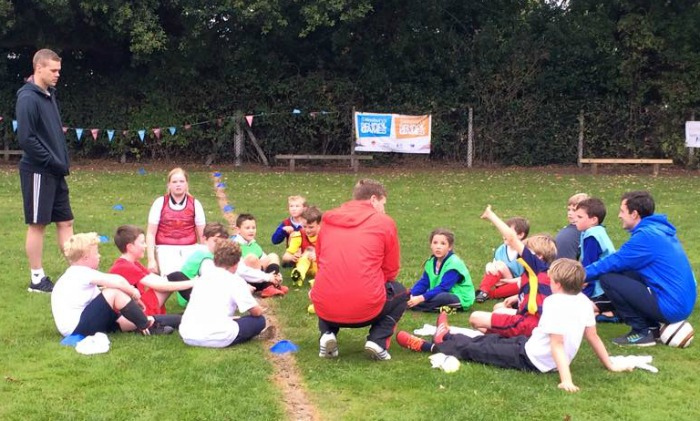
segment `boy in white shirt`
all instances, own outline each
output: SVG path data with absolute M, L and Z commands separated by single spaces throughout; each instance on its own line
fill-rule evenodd
M 248 341 L 262 332 L 266 325 L 262 309 L 252 295 L 248 285 L 236 272 L 241 256 L 241 250 L 238 244 L 219 238 L 214 255 L 215 267 L 203 274 L 193 287 L 189 302 L 179 327 L 179 333 L 185 343 L 192 346 L 222 348 Z M 232 318 L 237 310 L 242 313 L 250 313 L 236 320 Z
M 545 298 L 541 318 L 531 337 L 519 336 L 507 338 L 492 334 L 483 335 L 472 338 L 458 334 L 450 334 L 446 314 L 439 315 L 437 330 L 432 343 L 402 331 L 397 334 L 397 341 L 400 346 L 416 351 L 431 352 L 441 352 L 458 358 L 502 367 L 542 373 L 558 371 L 560 379 L 559 388 L 569 392 L 575 392 L 580 389 L 573 383 L 569 365 L 577 353 L 584 336 L 602 363 L 610 371 L 622 371 L 630 369 L 616 366 L 611 363 L 606 348 L 597 334 L 593 310 L 587 297 L 581 293 L 585 276 L 585 271 L 579 262 L 571 259 L 558 259 L 551 264 L 548 274 L 551 280 L 552 295 Z
M 152 317 L 147 317 L 143 310 L 138 289 L 128 283 L 122 276 L 97 271 L 100 259 L 98 248 L 99 238 L 96 232 L 72 235 L 64 244 L 63 249 L 70 266 L 58 280 L 54 288 L 51 298 L 52 313 L 58 330 L 63 336 L 78 334 L 85 336 L 93 335 L 98 332 L 108 333 L 118 331 L 140 331 L 143 335 L 158 334 L 168 334 L 173 332 L 173 328 L 159 325 Z

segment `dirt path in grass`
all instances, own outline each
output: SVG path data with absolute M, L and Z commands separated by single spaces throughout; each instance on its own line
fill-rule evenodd
M 273 374 L 272 379 L 280 391 L 285 412 L 288 420 L 309 421 L 321 420 L 317 409 L 312 403 L 302 381 L 302 377 L 296 364 L 296 360 L 292 353 L 280 354 L 274 354 L 268 351 L 270 347 L 283 337 L 280 330 L 280 324 L 275 312 L 277 304 L 272 297 L 263 304 L 268 308 L 265 314 L 269 326 L 275 327 L 265 334 L 264 345 L 266 358 L 271 364 L 273 368 Z M 229 204 L 221 177 L 219 173 L 212 173 L 215 193 L 219 206 L 229 226 L 229 231 L 234 233 L 236 216 Z

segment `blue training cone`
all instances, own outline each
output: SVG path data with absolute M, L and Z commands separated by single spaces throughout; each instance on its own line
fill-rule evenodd
M 294 352 L 298 352 L 298 346 L 292 342 L 288 340 L 280 340 L 271 347 L 270 351 L 276 354 L 281 354 Z

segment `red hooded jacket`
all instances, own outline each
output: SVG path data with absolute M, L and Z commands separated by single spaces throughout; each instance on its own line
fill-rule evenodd
M 396 225 L 392 218 L 374 209 L 370 201 L 349 201 L 340 207 L 324 213 L 316 247 L 318 270 L 310 296 L 318 316 L 326 321 L 349 324 L 366 322 L 375 318 L 381 311 L 386 301 L 385 283 L 396 279 L 400 265 L 400 251 Z

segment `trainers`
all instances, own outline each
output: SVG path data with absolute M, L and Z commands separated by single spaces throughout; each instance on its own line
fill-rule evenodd
M 439 307 L 438 310 L 441 314 L 443 312 L 449 315 L 457 313 L 458 309 L 454 307 L 449 305 L 446 305 Z
M 272 285 L 270 285 L 261 291 L 260 295 L 262 298 L 266 298 L 271 297 L 278 295 L 282 295 L 286 294 L 283 291 Z
M 490 298 L 488 293 L 483 291 L 479 290 L 475 297 L 475 301 L 478 303 L 482 303 L 486 302 Z
M 396 336 L 396 340 L 399 346 L 413 351 L 420 352 L 422 351 L 422 346 L 427 342 L 423 339 L 409 333 L 405 331 L 399 331 Z
M 619 317 L 612 315 L 614 316 L 609 316 L 604 314 L 600 314 L 595 317 L 597 323 L 620 323 L 620 321 Z
M 622 346 L 632 346 L 647 347 L 656 345 L 656 339 L 651 331 L 647 330 L 647 332 L 643 333 L 631 331 L 627 334 L 613 339 L 612 342 L 617 345 Z
M 334 358 L 338 356 L 338 351 L 337 340 L 335 334 L 328 332 L 322 335 L 320 339 L 319 357 L 324 358 Z
M 144 336 L 157 335 L 167 335 L 171 334 L 175 331 L 171 326 L 163 325 L 158 322 L 154 321 L 151 326 L 141 331 Z
M 365 349 L 367 356 L 371 359 L 378 361 L 386 361 L 391 359 L 391 357 L 387 350 L 386 350 L 374 342 L 372 341 L 367 341 L 365 344 Z
M 31 279 L 27 290 L 30 292 L 43 293 L 51 293 L 53 289 L 54 285 L 48 276 L 44 276 L 38 284 L 34 284 Z
M 436 323 L 436 331 L 433 337 L 433 342 L 436 344 L 440 344 L 443 342 L 445 335 L 449 333 L 448 314 L 445 312 L 441 312 L 438 317 Z
M 276 334 L 276 327 L 273 325 L 267 325 L 256 337 L 256 339 L 261 340 L 270 340 L 274 338 Z
M 291 274 L 292 284 L 300 288 L 303 284 L 303 280 L 300 272 L 297 268 L 293 268 L 295 269 L 292 269 Z

